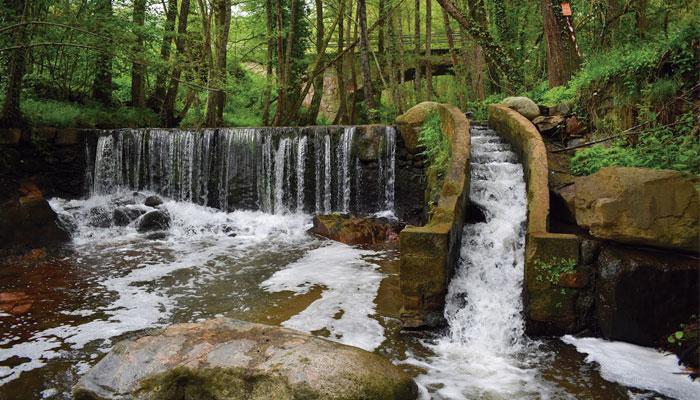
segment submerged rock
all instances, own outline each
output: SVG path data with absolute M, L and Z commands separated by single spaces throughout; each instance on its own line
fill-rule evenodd
M 147 211 L 138 208 L 130 207 L 117 207 L 113 212 L 112 218 L 115 225 L 118 226 L 127 226 L 133 221 L 137 219 Z
M 137 232 L 148 232 L 162 230 L 167 230 L 170 226 L 171 219 L 169 215 L 164 211 L 160 210 L 154 210 L 146 213 L 139 219 L 137 227 Z
M 222 318 L 198 323 L 173 325 L 156 334 L 118 343 L 110 353 L 84 375 L 73 389 L 73 396 L 77 399 L 206 399 L 273 399 L 277 400 L 292 399 L 381 399 L 392 400 L 415 399 L 417 395 L 416 384 L 403 371 L 379 355 L 289 329 Z
M 162 204 L 163 204 L 163 200 L 159 197 L 154 195 L 150 196 L 145 199 L 144 204 L 145 205 L 149 207 L 156 207 Z
M 88 212 L 88 225 L 93 227 L 102 228 L 109 228 L 112 224 L 112 216 L 108 208 L 101 206 L 91 208 Z
M 501 102 L 508 107 L 518 112 L 530 120 L 534 119 L 540 115 L 540 110 L 536 103 L 530 99 L 526 97 L 508 97 Z
M 378 244 L 386 241 L 397 240 L 399 232 L 403 229 L 404 225 L 400 223 L 391 221 L 385 218 L 360 218 L 335 213 L 337 214 L 314 216 L 312 232 L 317 235 L 321 236 L 350 245 L 359 245 Z
M 596 237 L 625 243 L 698 252 L 700 244 L 700 230 L 698 221 L 700 217 L 700 194 L 696 186 L 699 181 L 697 177 L 688 176 L 676 171 L 639 168 L 610 167 L 602 169 L 595 174 L 577 179 L 575 187 L 575 217 L 578 224 L 590 230 L 590 234 Z

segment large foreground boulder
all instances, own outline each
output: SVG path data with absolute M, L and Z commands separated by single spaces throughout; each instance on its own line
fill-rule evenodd
M 362 218 L 340 215 L 342 214 L 332 214 L 316 216 L 313 219 L 313 225 L 312 232 L 317 235 L 321 236 L 350 245 L 373 245 L 388 241 L 398 240 L 398 236 L 404 225 L 398 222 L 394 222 L 384 218 Z
M 374 399 L 399 400 L 416 398 L 417 390 L 415 383 L 404 372 L 382 357 L 360 349 L 340 344 L 289 329 L 222 318 L 194 324 L 180 324 L 171 326 L 160 333 L 118 343 L 109 354 L 83 376 L 73 390 L 74 399 L 166 399 L 170 400 L 201 399 L 221 400 L 266 399 L 284 400 L 289 399 Z
M 170 216 L 167 212 L 160 210 L 154 210 L 146 213 L 142 215 L 138 221 L 137 231 L 143 233 L 145 232 L 160 231 L 169 229 L 171 222 Z
M 540 111 L 539 108 L 535 102 L 527 97 L 508 97 L 501 102 L 508 107 L 518 112 L 530 120 L 534 119 L 540 115 Z
M 594 174 L 576 179 L 575 214 L 578 225 L 587 228 L 593 236 L 618 242 L 697 252 L 700 246 L 699 239 L 700 196 L 696 185 L 700 182 L 697 177 L 691 177 L 676 171 L 620 167 L 607 167 Z

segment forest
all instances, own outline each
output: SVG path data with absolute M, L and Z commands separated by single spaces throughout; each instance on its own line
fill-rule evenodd
M 260 400 L 265 399 L 393 400 L 532 399 L 700 399 L 700 0 L 0 0 L 0 399 Z

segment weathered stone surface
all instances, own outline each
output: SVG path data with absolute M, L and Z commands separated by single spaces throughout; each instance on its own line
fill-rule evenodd
M 638 168 L 607 167 L 592 175 L 576 179 L 576 220 L 579 225 L 589 229 L 592 236 L 619 242 L 698 252 L 700 244 L 699 240 L 700 196 L 696 186 L 700 180 L 675 171 Z
M 24 182 L 11 198 L 0 205 L 0 248 L 5 249 L 27 250 L 33 248 L 60 245 L 70 240 L 70 235 L 64 228 L 60 222 L 57 215 L 50 206 L 37 186 L 29 182 Z
M 530 99 L 526 97 L 508 97 L 503 100 L 502 104 L 518 112 L 522 115 L 526 117 L 527 119 L 532 120 L 540 115 L 540 110 L 536 103 Z
M 416 384 L 402 371 L 387 360 L 375 354 L 288 329 L 221 318 L 194 324 L 172 325 L 160 333 L 118 343 L 109 354 L 83 376 L 72 391 L 75 399 L 107 399 L 128 398 L 138 400 L 219 399 L 223 400 L 290 399 L 336 399 L 351 400 L 370 399 L 405 400 L 417 398 Z
M 533 124 L 520 114 L 501 104 L 491 104 L 489 108 L 489 125 L 493 128 L 512 145 L 523 165 L 527 187 L 528 209 L 528 220 L 527 233 L 548 232 L 549 207 L 548 162 L 547 151 L 541 136 Z
M 167 230 L 170 226 L 170 216 L 166 212 L 159 210 L 154 210 L 146 213 L 139 219 L 137 227 L 137 232 L 147 232 L 163 230 Z
M 553 134 L 557 132 L 563 125 L 564 121 L 564 117 L 557 115 L 552 116 L 539 116 L 533 119 L 532 123 L 536 126 L 540 133 L 545 134 Z
M 695 257 L 657 251 L 634 249 L 606 244 L 601 251 L 597 264 L 598 270 L 596 278 L 596 317 L 599 331 L 605 338 L 624 341 L 646 346 L 652 346 L 657 338 L 676 329 L 693 314 L 697 314 L 699 307 L 699 292 L 700 264 Z
M 413 107 L 403 114 L 396 118 L 396 123 L 398 124 L 400 133 L 404 141 L 407 150 L 411 153 L 415 154 L 419 152 L 419 146 L 418 139 L 421 128 L 427 116 L 432 112 L 437 111 L 441 104 L 434 102 L 422 102 Z
M 340 213 L 314 216 L 312 232 L 315 234 L 350 245 L 372 245 L 387 241 L 396 241 L 399 237 L 399 232 L 403 229 L 404 225 L 400 223 L 390 221 L 385 218 L 361 218 L 341 215 Z
M 458 261 L 461 242 L 462 226 L 467 210 L 469 186 L 470 125 L 463 113 L 458 108 L 448 105 L 438 104 L 436 108 L 440 116 L 442 131 L 451 142 L 452 156 L 450 165 L 443 179 L 436 205 L 432 210 L 428 223 L 423 226 L 404 229 L 400 234 L 401 254 L 401 280 L 400 284 L 403 301 L 401 319 L 404 327 L 412 328 L 441 325 L 444 321 L 443 313 L 445 297 L 450 279 Z

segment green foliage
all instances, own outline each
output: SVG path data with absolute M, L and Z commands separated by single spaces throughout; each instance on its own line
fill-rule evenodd
M 600 168 L 611 166 L 642 167 L 660 169 L 671 169 L 700 175 L 700 140 L 697 135 L 692 132 L 694 123 L 694 115 L 691 111 L 680 117 L 674 126 L 655 125 L 642 129 L 639 134 L 639 142 L 635 145 L 629 145 L 622 140 L 618 140 L 608 147 L 597 145 L 578 151 L 571 160 L 571 172 L 576 175 L 587 175 L 597 172 Z
M 434 203 L 438 200 L 444 177 L 451 160 L 451 146 L 449 140 L 442 130 L 440 116 L 438 112 L 434 111 L 429 114 L 424 122 L 418 138 L 418 141 L 423 150 L 421 154 L 425 156 L 428 162 L 428 167 L 426 172 L 428 183 L 426 190 L 427 202 L 432 215 Z
M 142 127 L 157 126 L 160 118 L 151 111 L 146 109 L 137 109 L 129 107 L 119 107 L 109 108 L 94 104 L 90 105 L 84 105 L 76 103 L 45 100 L 28 99 L 22 102 L 21 107 L 23 113 L 32 126 L 40 126 L 64 128 L 97 128 Z
M 541 260 L 535 260 L 535 268 L 538 273 L 537 278 L 536 278 L 538 282 L 542 282 L 546 281 L 553 285 L 557 285 L 562 274 L 574 271 L 576 267 L 577 263 L 575 259 L 554 258 L 548 262 Z
M 443 177 L 449 165 L 451 158 L 451 147 L 448 139 L 441 129 L 441 121 L 439 113 L 435 112 L 431 112 L 424 122 L 419 136 L 418 141 L 424 150 L 421 154 L 425 155 L 428 160 L 431 169 L 435 171 L 438 177 Z

